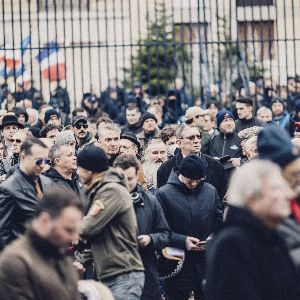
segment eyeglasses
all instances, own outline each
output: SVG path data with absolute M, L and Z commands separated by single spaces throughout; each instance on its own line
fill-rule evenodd
M 88 124 L 77 124 L 74 126 L 78 129 L 82 129 L 80 128 L 84 127 L 82 128 L 86 129 L 88 128 Z
M 22 140 L 18 139 L 11 139 L 10 142 L 13 143 L 15 142 L 19 144 L 22 143 Z
M 41 166 L 44 162 L 46 164 L 50 164 L 50 160 L 48 159 L 39 159 L 35 160 L 36 167 L 37 166 Z
M 199 141 L 201 138 L 201 136 L 199 135 L 190 135 L 192 136 L 182 137 L 188 139 L 192 141 L 193 141 L 197 138 Z

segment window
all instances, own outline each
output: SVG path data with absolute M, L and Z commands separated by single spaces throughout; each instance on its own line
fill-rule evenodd
M 263 6 L 274 5 L 274 0 L 237 0 L 237 5 L 238 7 L 251 6 Z

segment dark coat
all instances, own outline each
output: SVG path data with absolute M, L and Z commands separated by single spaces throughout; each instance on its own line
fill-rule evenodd
M 139 249 L 145 270 L 145 283 L 141 299 L 148 300 L 156 300 L 161 298 L 161 294 L 159 286 L 159 276 L 156 264 L 156 257 L 155 250 L 160 250 L 169 245 L 170 231 L 162 209 L 156 198 L 150 192 L 144 192 L 139 185 L 137 191 L 140 195 L 139 201 L 134 202 L 134 207 L 137 218 L 139 235 L 149 235 L 151 238 L 151 242 L 147 247 Z
M 242 156 L 241 139 L 239 138 L 237 133 L 229 134 L 226 135 L 222 133 L 220 133 L 212 137 L 209 142 L 209 149 L 207 154 L 213 157 L 222 157 L 228 155 L 232 158 L 237 158 Z
M 79 195 L 81 195 L 81 189 L 79 185 L 80 184 L 78 175 L 75 173 L 73 173 L 72 180 L 65 179 L 65 178 L 58 173 L 58 171 L 53 168 L 50 168 L 45 174 L 46 178 L 47 177 L 54 182 L 53 183 L 63 188 L 70 189 L 72 190 Z
M 30 131 L 33 135 L 35 137 L 40 138 L 40 132 L 44 124 L 43 123 L 43 122 L 39 119 L 37 123 L 35 125 L 31 126 L 29 130 L 30 130 Z
M 127 124 L 123 127 L 121 132 L 122 134 L 126 132 L 131 132 L 136 135 L 142 131 L 142 128 L 140 122 L 137 123 L 132 125 Z
M 24 228 L 25 222 L 31 219 L 34 215 L 38 201 L 36 192 L 32 183 L 22 175 L 19 169 L 16 169 L 12 175 L 2 183 L 0 185 L 0 250 L 12 241 L 20 234 L 24 232 Z M 42 175 L 38 177 L 43 191 L 51 187 L 51 181 L 45 176 Z
M 208 245 L 207 255 L 206 286 L 206 299 L 220 300 L 251 299 L 274 299 L 278 300 L 295 299 L 300 299 L 299 284 L 295 268 L 288 253 L 283 240 L 276 230 L 268 228 L 248 211 L 243 209 L 230 206 L 224 228 Z
M 77 275 L 75 269 L 72 264 L 71 260 L 59 254 L 58 249 L 47 241 L 41 238 L 31 230 L 6 248 L 2 253 L 0 259 L 0 292 L 2 300 L 14 300 L 18 299 L 37 300 L 81 300 L 77 287 Z
M 206 166 L 206 182 L 214 186 L 217 190 L 220 199 L 223 199 L 227 189 L 227 176 L 223 167 L 218 161 L 207 155 L 201 153 L 200 156 L 203 159 Z M 179 151 L 176 155 L 172 157 L 161 165 L 157 173 L 157 184 L 158 188 L 159 188 L 166 184 L 173 168 L 178 169 L 183 159 L 183 154 Z
M 267 124 L 264 122 L 255 117 L 254 117 L 250 119 L 239 119 L 235 121 L 236 126 L 235 131 L 237 133 L 238 133 L 243 130 L 254 126 L 263 127 L 265 127 Z
M 172 229 L 170 246 L 186 250 L 186 240 L 187 236 L 195 237 L 203 241 L 211 234 L 221 226 L 223 218 L 222 204 L 218 196 L 216 189 L 211 185 L 205 182 L 200 183 L 196 189 L 191 190 L 185 187 L 185 185 L 179 181 L 177 173 L 173 171 L 170 176 L 166 185 L 165 185 L 158 190 L 156 195 L 162 207 L 171 231 Z M 197 252 L 189 251 L 186 256 L 183 269 L 170 281 L 179 286 L 191 285 L 197 282 L 200 284 L 204 274 L 204 251 Z

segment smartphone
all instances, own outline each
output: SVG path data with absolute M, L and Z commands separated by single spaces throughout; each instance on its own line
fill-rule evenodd
M 200 241 L 196 243 L 196 246 L 201 246 L 206 245 L 206 241 Z

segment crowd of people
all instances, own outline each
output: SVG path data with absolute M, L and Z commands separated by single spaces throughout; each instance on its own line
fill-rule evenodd
M 1 299 L 113 299 L 120 300 L 257 299 L 300 299 L 299 277 L 300 261 L 300 102 L 297 98 L 297 86 L 288 101 L 270 93 L 270 102 L 258 101 L 257 92 L 251 96 L 240 95 L 229 107 L 213 100 L 204 107 L 192 101 L 181 80 L 177 78 L 175 86 L 166 96 L 148 97 L 139 83 L 135 84 L 133 91 L 127 96 L 112 79 L 108 88 L 99 97 L 92 91 L 83 95 L 81 106 L 70 112 L 70 101 L 66 89 L 59 85 L 52 94 L 50 103 L 44 103 L 37 91 L 24 91 L 21 84 L 15 94 L 3 85 L 0 121 L 0 287 Z

